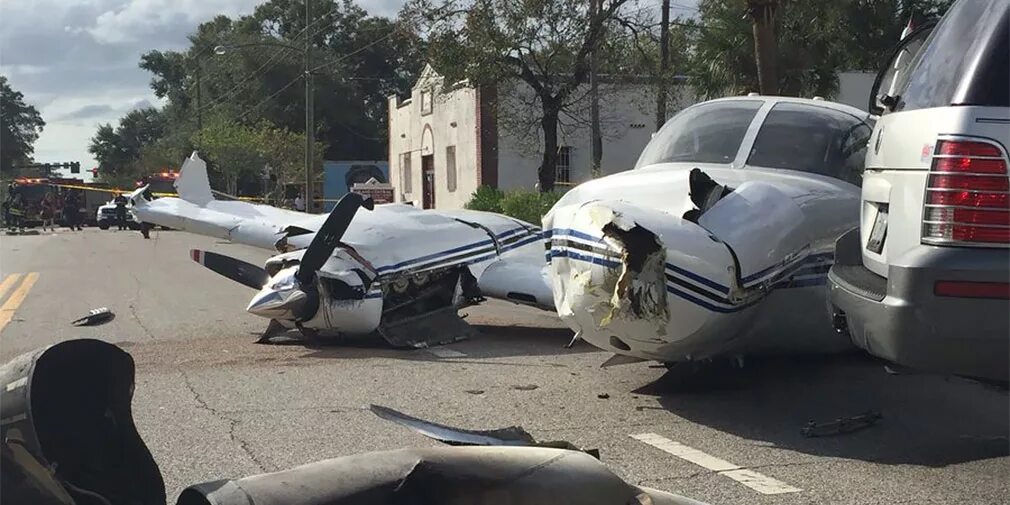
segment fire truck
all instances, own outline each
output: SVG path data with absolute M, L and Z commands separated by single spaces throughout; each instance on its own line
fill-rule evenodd
M 148 184 L 150 192 L 157 194 L 176 194 L 174 183 L 179 176 L 179 171 L 167 170 L 160 172 L 154 173 L 137 180 L 135 184 L 138 188 Z

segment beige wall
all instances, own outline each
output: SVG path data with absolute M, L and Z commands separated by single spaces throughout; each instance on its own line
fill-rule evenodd
M 447 94 L 433 93 L 430 113 L 422 113 L 422 92 L 441 89 L 441 78 L 426 72 L 412 91 L 411 98 L 401 101 L 394 97 L 389 98 L 390 122 L 390 168 L 391 182 L 394 186 L 397 201 L 412 201 L 419 208 L 422 204 L 422 156 L 433 155 L 434 179 L 436 208 L 462 208 L 476 189 L 479 168 L 477 164 L 477 92 L 472 88 L 460 87 Z M 448 146 L 455 146 L 456 170 L 456 188 L 450 192 L 448 172 L 447 151 Z M 410 157 L 411 184 L 409 193 L 404 181 L 403 158 L 405 154 Z

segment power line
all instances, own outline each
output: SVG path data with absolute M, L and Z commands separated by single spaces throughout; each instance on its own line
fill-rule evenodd
M 258 68 L 244 78 L 237 84 L 209 104 L 203 107 L 200 111 L 208 111 L 218 106 L 226 100 L 234 97 L 236 91 L 241 87 L 256 77 L 265 73 L 264 69 L 274 61 L 286 49 L 278 48 L 271 57 Z M 314 25 L 323 21 L 330 15 L 338 11 L 340 7 L 335 8 L 320 16 L 314 21 L 309 23 L 291 38 L 291 43 L 297 43 L 299 38 L 309 30 Z M 325 28 L 321 27 L 316 32 L 307 36 L 309 39 L 322 32 Z M 276 63 L 270 66 L 276 65 Z
M 343 55 L 330 62 L 320 65 L 309 70 L 310 74 L 328 66 L 336 64 L 391 38 L 395 33 L 401 29 L 399 26 L 394 24 L 394 28 L 386 35 L 361 47 Z M 299 76 L 287 83 L 278 90 L 246 111 L 244 111 L 235 119 L 239 120 L 244 118 L 249 114 L 260 107 L 268 101 L 272 99 L 301 79 L 304 76 Z

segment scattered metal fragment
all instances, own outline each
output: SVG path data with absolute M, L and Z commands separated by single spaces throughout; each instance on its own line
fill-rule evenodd
M 602 393 L 597 395 L 597 397 L 600 399 L 609 399 L 610 395 L 606 393 Z
M 469 430 L 451 427 L 419 419 L 386 407 L 377 405 L 370 405 L 370 410 L 381 418 L 397 423 L 412 429 L 426 436 L 450 445 L 507 446 L 519 446 L 542 447 L 573 450 L 588 453 L 599 460 L 599 449 L 582 449 L 566 441 L 551 441 L 539 442 L 534 439 L 532 435 L 519 426 L 490 430 Z
M 115 314 L 106 307 L 99 308 L 90 310 L 87 316 L 74 320 L 71 324 L 75 326 L 94 326 L 103 324 L 115 319 Z
M 614 354 L 603 363 L 600 366 L 600 368 L 606 368 L 620 365 L 636 363 L 647 361 L 644 359 L 626 355 Z
M 538 389 L 539 386 L 535 384 L 529 384 L 527 385 L 515 385 L 514 384 L 513 389 L 524 391 L 531 391 L 537 389 Z
M 866 428 L 874 424 L 882 418 L 881 412 L 871 410 L 859 415 L 843 418 L 839 418 L 833 421 L 822 423 L 817 423 L 812 420 L 801 430 L 801 434 L 806 437 L 821 437 L 849 433 Z
M 477 395 L 484 394 L 485 391 L 484 390 L 472 389 L 470 390 L 465 390 L 465 392 L 470 394 Z

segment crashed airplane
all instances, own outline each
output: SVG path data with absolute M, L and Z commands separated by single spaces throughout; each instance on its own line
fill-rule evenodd
M 832 330 L 826 304 L 825 275 L 832 263 L 835 238 L 858 224 L 861 168 L 873 118 L 854 108 L 817 99 L 748 96 L 719 99 L 689 107 L 670 120 L 646 146 L 633 170 L 589 181 L 569 191 L 544 218 L 544 234 L 549 238 L 548 265 L 557 313 L 580 337 L 595 346 L 625 357 L 673 363 L 768 353 L 819 353 L 847 349 L 852 343 Z
M 325 217 L 244 202 L 214 200 L 204 164 L 195 153 L 184 165 L 176 185 L 180 198 L 147 199 L 143 187 L 131 196 L 133 208 L 143 221 L 278 251 L 263 268 L 213 253 L 194 250 L 194 259 L 222 275 L 259 290 L 246 310 L 272 320 L 264 338 L 293 327 L 312 338 L 321 333 L 366 334 L 376 331 L 394 345 L 415 347 L 465 338 L 469 329 L 456 310 L 492 297 L 555 311 L 584 341 L 622 357 L 612 362 L 647 360 L 675 363 L 759 354 L 836 352 L 852 347 L 848 339 L 832 330 L 823 286 L 837 236 L 858 224 L 861 168 L 874 118 L 858 109 L 818 99 L 750 96 L 714 100 L 689 107 L 670 120 L 643 150 L 635 169 L 590 181 L 570 190 L 544 218 L 542 229 L 502 215 L 471 211 L 420 210 L 405 204 L 372 205 L 359 195 L 349 194 Z
M 275 251 L 262 268 L 228 256 L 197 250 L 191 251 L 195 261 L 220 274 L 259 291 L 249 303 L 246 311 L 271 320 L 261 342 L 295 327 L 307 338 L 379 334 L 394 346 L 417 347 L 458 340 L 469 336 L 470 328 L 458 315 L 458 309 L 484 300 L 482 292 L 497 292 L 494 278 L 480 279 L 487 266 L 504 259 L 511 265 L 529 265 L 521 270 L 544 276 L 540 228 L 502 215 L 473 211 L 423 211 L 407 204 L 376 204 L 354 192 L 343 197 L 328 215 L 314 215 L 241 201 L 216 200 L 211 189 L 204 161 L 195 153 L 185 162 L 175 184 L 179 197 L 152 199 L 145 187 L 131 194 L 131 206 L 142 221 Z M 542 308 L 551 309 L 549 284 L 540 277 L 530 292 L 543 303 Z

